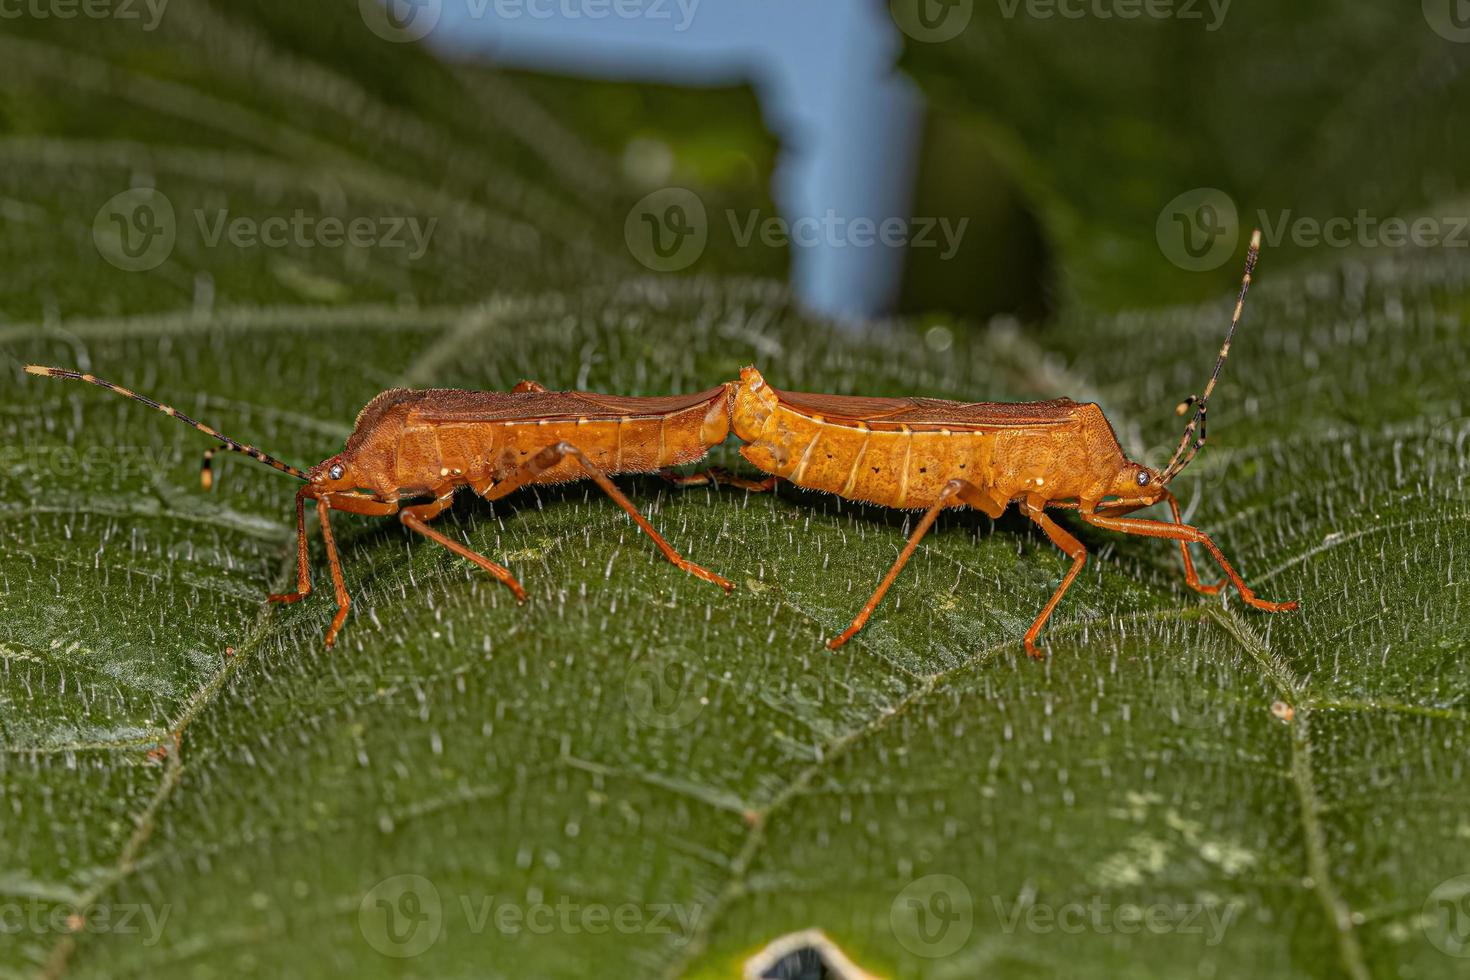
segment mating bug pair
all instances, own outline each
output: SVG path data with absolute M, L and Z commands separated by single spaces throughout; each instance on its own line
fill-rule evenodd
M 1195 410 L 1173 457 L 1162 471 L 1128 460 L 1099 406 L 1065 399 L 1025 403 L 962 403 L 926 398 L 871 398 L 783 392 L 770 387 L 755 368 L 744 368 L 738 380 L 685 396 L 633 397 L 550 390 L 525 380 L 508 392 L 391 389 L 378 395 L 360 412 L 344 450 L 304 472 L 157 402 L 89 374 L 29 365 L 28 373 L 87 381 L 149 405 L 219 440 L 226 450 L 244 454 L 305 482 L 296 495 L 297 590 L 268 597 L 275 602 L 296 602 L 312 591 L 305 520 L 308 500 L 316 507 L 338 606 L 325 640 L 332 646 L 351 606 L 328 516 L 333 511 L 389 517 L 484 568 L 524 601 L 526 592 L 509 570 L 428 526 L 463 486 L 492 501 L 527 485 L 593 479 L 680 569 L 730 591 L 733 583 L 679 555 L 610 480 L 610 474 L 656 472 L 698 461 L 733 432 L 744 443 L 740 453 L 769 477 L 757 482 L 712 472 L 672 478 L 683 484 L 718 482 L 767 491 L 779 480 L 884 506 L 925 511 L 900 555 L 849 627 L 827 644 L 835 650 L 861 629 L 943 509 L 969 505 L 994 518 L 1015 502 L 1073 562 L 1024 637 L 1026 652 L 1038 658 L 1037 635 L 1086 562 L 1086 547 L 1047 514 L 1047 509 L 1074 509 L 1087 523 L 1118 532 L 1179 541 L 1187 584 L 1206 594 L 1220 590 L 1199 580 L 1187 546 L 1198 543 L 1208 551 L 1249 606 L 1272 612 L 1297 608 L 1257 598 L 1207 534 L 1183 522 L 1168 484 L 1204 446 L 1207 405 L 1239 322 L 1259 247 L 1259 231 L 1252 237 L 1245 273 L 1227 336 L 1205 389 L 1178 408 Z M 1127 518 L 1126 514 L 1162 501 L 1169 504 L 1172 522 Z M 210 451 L 202 474 L 208 487 Z

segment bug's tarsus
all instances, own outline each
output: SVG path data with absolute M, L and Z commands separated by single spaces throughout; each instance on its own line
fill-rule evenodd
M 240 453 L 303 481 L 308 479 L 306 472 L 279 460 L 251 445 L 239 442 L 169 406 L 106 380 L 89 374 L 65 369 L 35 365 L 27 365 L 24 370 L 30 374 L 45 377 L 82 381 L 106 389 L 129 399 L 142 403 L 187 425 L 221 442 L 226 450 Z M 207 476 L 202 473 L 201 480 L 206 488 L 212 485 L 212 474 Z M 204 469 L 206 473 L 210 470 L 210 458 L 207 454 Z
M 212 490 L 215 482 L 212 466 L 212 461 L 216 450 L 211 449 L 204 451 L 200 473 L 200 480 L 202 488 L 207 491 Z
M 1261 233 L 1259 228 L 1252 233 L 1247 255 L 1245 269 L 1230 326 L 1211 375 L 1201 394 L 1190 396 L 1176 408 L 1176 414 L 1182 415 L 1193 406 L 1195 411 L 1172 458 L 1162 473 L 1162 483 L 1167 484 L 1193 460 L 1205 443 L 1207 403 L 1219 378 L 1224 363 L 1228 356 L 1233 338 L 1242 316 L 1244 302 L 1251 283 L 1261 244 Z

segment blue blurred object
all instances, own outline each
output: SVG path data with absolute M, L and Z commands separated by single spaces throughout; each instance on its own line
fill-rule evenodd
M 440 4 L 439 20 L 424 41 L 446 56 L 479 58 L 507 67 L 584 77 L 697 86 L 750 83 L 759 96 L 766 124 L 783 144 L 772 194 L 786 220 L 838 218 L 909 219 L 923 104 L 916 86 L 893 69 L 902 43 L 885 5 L 865 0 L 741 0 L 737 3 L 703 3 L 699 0 L 441 0 L 416 0 L 421 4 Z M 791 247 L 793 288 L 799 300 L 814 311 L 840 318 L 862 318 L 884 313 L 897 297 L 903 271 L 904 247 L 879 244 L 855 245 L 838 240 Z M 398 15 L 410 14 L 409 0 L 386 0 L 406 9 Z

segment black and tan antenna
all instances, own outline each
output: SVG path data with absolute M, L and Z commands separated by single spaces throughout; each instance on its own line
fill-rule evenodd
M 83 381 L 109 390 L 132 400 L 137 401 L 180 421 L 201 432 L 223 443 L 226 450 L 243 454 L 287 474 L 304 481 L 309 479 L 304 471 L 281 461 L 253 446 L 239 442 L 169 406 L 93 375 L 59 368 L 34 365 L 27 365 L 24 370 L 30 374 L 46 377 Z M 209 488 L 212 484 L 212 473 L 208 467 L 212 452 L 207 455 L 201 476 L 204 487 Z
M 1245 270 L 1229 329 L 1211 375 L 1202 393 L 1198 396 L 1192 395 L 1176 407 L 1176 414 L 1183 415 L 1193 405 L 1196 411 L 1186 427 L 1180 443 L 1173 456 L 1161 475 L 1161 482 L 1166 484 L 1192 461 L 1206 442 L 1206 424 L 1207 402 L 1218 380 L 1224 363 L 1229 354 L 1233 337 L 1242 317 L 1244 303 L 1258 257 L 1262 233 L 1256 228 L 1251 237 L 1246 259 Z

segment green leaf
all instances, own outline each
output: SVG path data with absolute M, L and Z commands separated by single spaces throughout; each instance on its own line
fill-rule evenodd
M 944 516 L 863 633 L 836 655 L 820 644 L 846 624 L 897 552 L 911 516 L 799 491 L 674 490 L 652 477 L 618 481 L 677 549 L 740 584 L 730 596 L 673 568 L 598 489 L 582 483 L 455 506 L 436 526 L 513 569 L 533 595 L 523 607 L 487 575 L 387 520 L 335 519 L 354 611 L 335 650 L 321 647 L 333 610 L 319 542 L 312 547 L 317 593 L 286 608 L 263 602 L 293 574 L 291 483 L 241 458 L 219 459 L 216 491 L 198 489 L 199 434 L 105 391 L 14 374 L 0 397 L 0 581 L 7 597 L 0 627 L 0 975 L 726 976 L 779 935 L 819 927 L 868 971 L 906 976 L 1456 976 L 1457 910 L 1470 860 L 1466 781 L 1470 433 L 1465 256 L 1446 250 L 1347 258 L 1281 273 L 1268 253 L 1215 401 L 1210 446 L 1179 482 L 1185 506 L 1264 596 L 1302 599 L 1301 613 L 1271 617 L 1185 589 L 1172 546 L 1069 524 L 1094 554 L 1045 634 L 1046 662 L 1022 656 L 1020 637 L 1065 570 L 1066 560 L 1020 517 Z M 609 165 L 511 87 L 495 95 L 409 47 L 372 44 L 351 8 L 308 16 L 285 2 L 245 9 L 176 2 L 155 34 L 111 24 L 5 35 L 0 50 L 23 68 L 5 80 L 3 348 L 17 361 L 87 366 L 300 465 L 338 450 L 360 405 L 394 383 L 504 389 L 519 379 L 631 394 L 699 390 L 756 361 L 778 387 L 882 395 L 1100 399 L 1129 449 L 1154 462 L 1178 439 L 1173 403 L 1202 384 L 1230 311 L 1228 276 L 1200 307 L 1065 317 L 1038 342 L 1011 330 L 930 323 L 850 335 L 798 314 L 777 282 L 721 277 L 715 255 L 691 278 L 648 275 L 623 249 L 624 191 Z M 438 217 L 442 231 L 418 262 L 387 248 L 210 248 L 187 223 L 221 206 L 241 216 Z M 175 250 L 151 271 L 116 269 L 93 241 L 94 216 L 131 185 L 156 187 L 180 220 Z
M 1313 261 L 1324 249 L 1319 229 L 1329 220 L 1348 221 L 1331 236 L 1363 248 L 1387 241 L 1381 224 L 1390 218 L 1434 217 L 1441 238 L 1467 243 L 1452 196 L 1465 192 L 1458 165 L 1469 150 L 1466 128 L 1456 123 L 1470 95 L 1470 48 L 1450 18 L 1450 5 L 1430 0 L 1407 9 L 1342 0 L 1212 0 L 1133 3 L 1128 0 L 999 0 L 995 2 L 891 0 L 900 24 L 911 25 L 902 65 L 922 86 L 936 113 L 969 121 L 1025 192 L 1058 254 L 1063 291 L 1087 304 L 1114 310 L 1150 307 L 1212 295 L 1218 273 L 1158 261 L 1178 257 L 1175 220 L 1188 219 L 1195 244 L 1237 242 L 1240 256 L 1252 225 L 1264 227 L 1280 268 Z M 1216 237 L 1194 213 L 1207 189 L 1228 200 L 1215 217 Z M 942 29 L 923 33 L 900 14 L 918 8 L 930 10 Z M 974 168 L 972 152 L 931 164 L 963 173 Z

